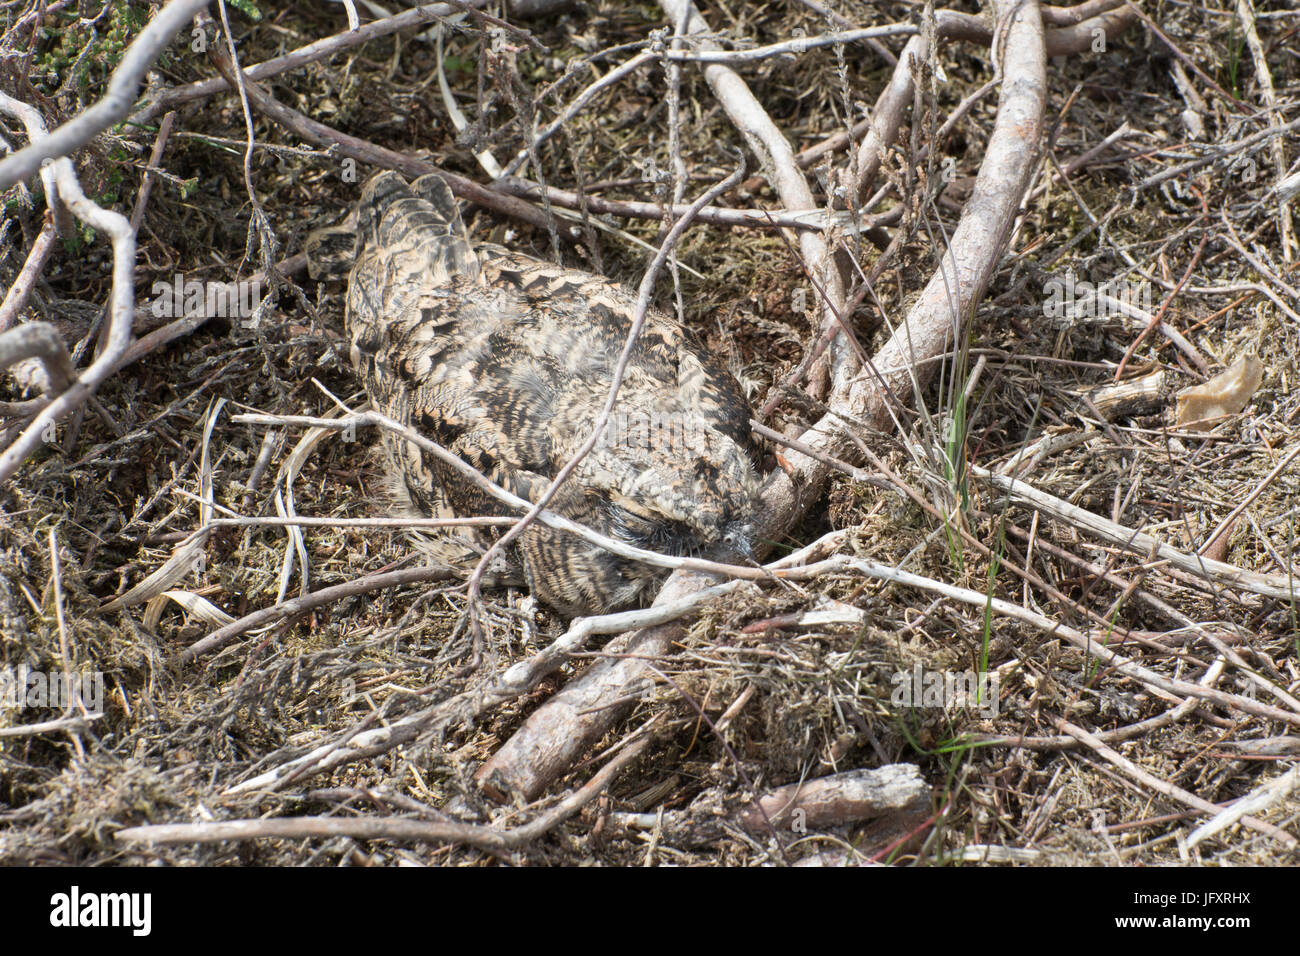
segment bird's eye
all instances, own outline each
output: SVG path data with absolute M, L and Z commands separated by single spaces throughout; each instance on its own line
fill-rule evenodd
M 755 557 L 751 542 L 751 529 L 745 526 L 732 525 L 723 536 L 724 544 L 736 555 L 747 560 L 751 560 Z

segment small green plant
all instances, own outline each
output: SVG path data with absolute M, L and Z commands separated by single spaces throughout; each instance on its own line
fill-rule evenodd
M 1241 93 L 1239 82 L 1238 70 L 1241 59 L 1241 51 L 1245 44 L 1245 38 L 1238 33 L 1236 22 L 1234 19 L 1228 45 L 1229 58 L 1226 66 L 1229 82 L 1229 86 L 1234 96 L 1240 97 Z
M 229 5 L 241 13 L 250 20 L 257 22 L 262 21 L 262 13 L 255 3 L 250 0 L 228 0 Z
M 51 94 L 55 89 L 74 89 L 83 93 L 90 88 L 105 83 L 120 61 L 130 43 L 148 21 L 147 9 L 126 0 L 114 0 L 103 23 L 83 26 L 75 11 L 62 11 L 55 15 L 69 24 L 45 28 L 42 35 L 49 45 L 35 58 L 36 76 Z

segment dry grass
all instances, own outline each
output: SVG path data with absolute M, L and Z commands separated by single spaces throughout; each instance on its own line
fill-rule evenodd
M 218 320 L 116 375 L 97 396 L 107 413 L 64 426 L 0 496 L 0 668 L 102 672 L 105 716 L 83 733 L 0 738 L 0 860 L 12 862 L 183 863 L 495 862 L 493 854 L 457 847 L 344 838 L 127 849 L 111 835 L 123 825 L 259 815 L 396 814 L 517 824 L 538 809 L 489 807 L 469 777 L 543 699 L 587 663 L 578 657 L 529 694 L 467 722 L 448 722 L 406 746 L 258 796 L 224 797 L 226 789 L 362 722 L 391 720 L 475 687 L 547 643 L 563 625 L 510 590 L 493 590 L 487 656 L 479 672 L 461 673 L 468 645 L 460 586 L 415 586 L 352 597 L 248 636 L 193 664 L 179 663 L 180 650 L 212 629 L 169 603 L 149 627 L 143 606 L 106 614 L 101 607 L 161 566 L 199 521 L 200 446 L 212 402 L 226 400 L 207 447 L 215 502 L 244 513 L 273 514 L 272 481 L 301 434 L 280 434 L 267 480 L 245 495 L 265 431 L 229 421 L 238 406 L 281 414 L 328 414 L 334 405 L 314 380 L 347 401 L 359 393 L 342 348 L 339 287 L 289 289 L 257 330 Z M 978 735 L 1056 736 L 1059 717 L 1099 735 L 1167 712 L 1178 703 L 1101 666 L 1056 636 L 907 589 L 846 574 L 799 586 L 750 588 L 716 602 L 696 618 L 624 729 L 654 722 L 656 744 L 611 787 L 608 807 L 591 806 L 510 859 L 534 864 L 671 862 L 754 865 L 781 860 L 772 837 L 728 829 L 714 843 L 688 847 L 608 824 L 604 812 L 746 806 L 748 791 L 857 767 L 912 761 L 934 787 L 935 821 L 893 855 L 899 862 L 954 863 L 970 845 L 1030 848 L 1044 864 L 1293 863 L 1294 853 L 1269 836 L 1234 826 L 1181 856 L 1178 839 L 1202 817 L 1118 771 L 1086 747 L 1031 749 L 975 742 Z M 1027 477 L 1035 486 L 1191 553 L 1300 440 L 1300 324 L 1259 291 L 1205 292 L 1206 287 L 1267 286 L 1299 309 L 1286 287 L 1261 274 L 1226 240 L 1233 235 L 1295 288 L 1295 270 L 1281 250 L 1272 152 L 1259 148 L 1252 180 L 1232 156 L 1172 182 L 1134 191 L 1135 183 L 1203 153 L 1186 139 L 1166 50 L 1133 29 L 1106 53 L 1049 65 L 1057 162 L 1084 152 L 1126 121 L 1138 134 L 1030 203 L 1012 249 L 945 380 L 962 386 L 976 359 L 985 358 L 960 447 L 966 459 L 989 467 L 1049 431 L 1099 430 L 1094 441 L 1050 455 Z M 1161 606 L 1211 630 L 1272 683 L 1300 695 L 1300 625 L 1293 605 L 1219 588 L 1098 543 L 1066 524 L 1003 505 L 991 488 L 949 480 L 935 463 L 936 434 L 918 422 L 907 440 L 931 454 L 908 454 L 897 436 L 862 436 L 904 482 L 958 520 L 1000 558 L 993 566 L 904 495 L 836 478 L 816 515 L 779 547 L 803 544 L 832 529 L 851 529 L 846 551 L 1022 604 L 1079 629 L 1087 610 L 1149 642 L 1138 645 L 1094 625 L 1091 636 L 1165 676 L 1198 681 L 1218 653 Z M 1142 327 L 1130 319 L 1064 323 L 1043 317 L 1044 283 L 1068 270 L 1099 281 L 1123 275 L 1125 253 L 1156 277 L 1177 284 L 1209 231 L 1190 283 L 1165 315 L 1216 368 L 1253 349 L 1266 373 L 1249 407 L 1202 438 L 1171 430 L 1171 408 L 1099 426 L 1079 394 L 1106 383 Z M 174 134 L 140 235 L 139 299 L 160 276 L 227 281 L 259 267 L 238 149 L 214 141 L 245 137 L 237 102 L 224 95 L 180 109 Z M 697 227 L 683 244 L 681 290 L 689 323 L 732 362 L 758 404 L 798 361 L 812 329 L 791 305 L 803 271 L 774 234 Z M 279 77 L 272 86 L 281 100 L 334 127 L 482 180 L 466 140 L 450 129 L 438 95 L 433 44 L 405 35 Z M 1232 707 L 1205 705 L 1178 721 L 1114 746 L 1149 773 L 1218 804 L 1244 796 L 1295 764 L 1300 730 Z M 655 66 L 614 87 L 541 152 L 546 182 L 645 200 L 645 161 L 669 170 L 662 70 Z M 889 70 L 857 47 L 840 71 L 833 48 L 743 71 L 797 149 L 845 127 L 845 103 L 872 100 Z M 300 250 L 307 230 L 341 215 L 355 194 L 333 158 L 259 149 L 252 176 L 283 256 Z M 220 529 L 210 537 L 203 566 L 175 584 L 235 616 L 275 603 L 288 540 L 282 528 Z M 660 24 L 657 8 L 600 2 L 529 25 L 550 53 L 518 52 L 514 97 L 528 102 L 574 58 L 639 38 Z M 378 515 L 382 496 L 372 434 L 351 444 L 331 435 L 307 456 L 293 488 L 300 513 L 342 518 Z M 1201 69 L 1243 102 L 1259 103 L 1250 57 L 1226 0 L 1205 9 L 1168 1 L 1143 8 Z M 1222 559 L 1248 570 L 1285 574 L 1295 561 L 1297 469 L 1274 478 L 1230 529 Z M 856 318 L 865 344 L 899 318 L 934 266 L 936 239 L 958 214 L 943 203 L 920 212 L 902 252 Z M 36 304 L 76 342 L 108 296 L 104 242 L 55 251 Z M 310 589 L 350 580 L 408 558 L 409 540 L 390 529 L 307 529 Z M 683 151 L 694 194 L 727 171 L 738 137 L 694 70 L 683 70 Z M 978 670 L 984 660 L 1002 676 L 999 715 L 891 703 L 895 675 L 908 670 Z M 85 192 L 128 206 L 153 133 L 127 129 L 78 157 Z M 236 24 L 241 60 L 254 63 L 341 28 L 337 7 L 303 5 L 268 24 Z M 707 5 L 711 22 L 762 43 L 826 29 L 821 18 L 792 3 Z M 989 75 L 986 50 L 950 44 L 919 140 Z M 1295 15 L 1258 20 L 1284 122 L 1300 104 Z M 604 232 L 562 258 L 636 285 L 647 257 L 643 250 Z M 976 171 L 997 102 L 990 97 L 936 153 L 956 157 L 954 192 Z M 466 30 L 449 40 L 449 79 L 467 113 L 477 116 L 480 34 Z M 1266 127 L 1200 85 L 1207 143 L 1228 143 Z M 754 627 L 827 598 L 861 609 L 861 626 Z M 0 237 L 0 275 L 12 279 L 39 224 L 36 211 L 14 206 L 14 221 Z M 1179 387 L 1199 381 L 1158 334 L 1139 347 L 1125 374 L 1165 367 Z M 553 255 L 547 234 L 473 211 L 471 232 Z M 484 111 L 485 138 L 504 160 L 522 144 L 510 95 Z M 790 858 L 852 845 L 879 854 L 870 833 L 848 825 L 801 841 Z M 211 67 L 176 44 L 164 71 L 171 82 L 211 76 Z M 716 719 L 750 687 L 756 690 L 719 743 L 682 695 Z M 816 417 L 816 405 L 787 401 L 769 424 L 783 430 Z M 1259 816 L 1295 833 L 1300 803 L 1293 794 Z M 0 709 L 3 727 L 60 717 L 60 709 Z M 1099 580 L 1061 552 L 1140 583 L 1136 591 Z M 298 146 L 288 134 L 258 117 L 258 143 Z M 575 80 L 538 107 L 547 119 L 586 81 Z M 942 382 L 923 397 L 932 414 L 954 407 Z M 1008 566 L 1030 567 L 1062 596 L 1026 584 Z M 1240 668 L 1228 665 L 1217 687 L 1244 693 Z M 57 590 L 47 545 L 52 528 L 62 551 Z M 880 23 L 907 18 L 910 6 L 875 8 Z M 54 608 L 58 589 L 66 608 L 65 658 Z M 770 202 L 767 190 L 730 197 L 738 207 Z M 657 223 L 617 224 L 651 242 Z M 552 790 L 559 795 L 591 776 L 589 765 Z M 865 267 L 880 253 L 853 246 Z M 304 585 L 295 565 L 288 595 Z

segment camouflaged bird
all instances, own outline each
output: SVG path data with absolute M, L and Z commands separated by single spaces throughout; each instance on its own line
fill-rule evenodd
M 503 488 L 534 503 L 590 435 L 601 413 L 631 325 L 636 296 L 600 276 L 557 266 L 495 245 L 471 243 L 454 198 L 442 177 L 430 174 L 409 184 L 389 171 L 366 183 L 353 222 L 312 234 L 307 246 L 314 277 L 334 263 L 351 261 L 345 312 L 352 357 L 373 406 L 445 447 Z M 587 455 L 548 508 L 627 544 L 663 553 L 732 559 L 749 557 L 758 490 L 747 404 L 734 378 L 676 320 L 652 308 L 632 354 L 605 439 Z M 568 616 L 607 612 L 648 600 L 664 571 L 618 557 L 587 541 L 537 522 L 525 530 L 512 556 L 534 596 Z M 416 512 L 428 516 L 518 514 L 418 447 L 386 432 L 384 438 L 397 492 Z M 487 533 L 461 532 L 444 538 L 468 560 L 491 543 Z

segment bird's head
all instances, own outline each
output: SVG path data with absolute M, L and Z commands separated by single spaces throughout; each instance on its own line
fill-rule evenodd
M 610 534 L 636 546 L 666 554 L 741 562 L 753 559 L 760 483 L 747 449 L 730 437 L 712 429 L 700 415 L 648 416 L 642 422 L 632 416 L 613 422 L 605 438 L 591 453 L 591 473 L 607 491 Z

